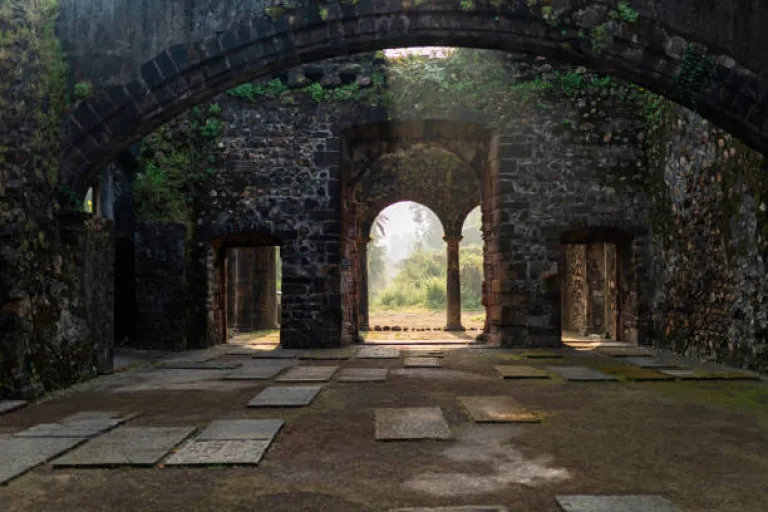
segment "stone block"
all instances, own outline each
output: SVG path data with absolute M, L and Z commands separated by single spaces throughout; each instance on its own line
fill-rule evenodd
M 90 441 L 83 446 L 55 460 L 53 467 L 96 467 L 119 466 L 154 466 L 175 447 L 195 431 L 195 427 L 186 426 L 184 427 L 123 427 L 107 433 L 100 437 Z
M 653 495 L 627 495 L 623 496 L 591 495 L 571 495 L 569 496 L 556 496 L 556 502 L 564 512 L 682 512 L 673 503 L 664 497 Z
M 645 349 L 633 347 L 603 347 L 601 346 L 595 350 L 596 352 L 605 355 L 612 357 L 623 358 L 650 357 L 653 357 L 653 353 Z
M 75 447 L 84 442 L 87 438 L 36 438 L 12 437 L 7 439 L 0 439 L 0 478 L 0 484 L 5 483 L 19 476 L 37 466 Z
M 190 441 L 163 463 L 167 466 L 192 466 L 225 465 L 258 465 L 271 441 L 265 440 L 213 440 L 211 441 Z
M 309 405 L 320 391 L 322 386 L 272 386 L 265 389 L 251 400 L 247 405 L 249 407 L 296 407 Z
M 262 365 L 245 365 L 237 370 L 222 377 L 225 380 L 262 380 L 271 379 L 286 368 L 290 366 L 289 364 L 266 364 Z M 276 363 L 280 363 L 283 361 L 273 361 Z
M 505 379 L 549 379 L 550 377 L 546 371 L 533 367 L 524 365 L 498 365 L 493 368 Z
M 459 403 L 464 409 L 472 420 L 477 423 L 537 423 L 541 421 L 541 416 L 530 412 L 525 409 L 511 397 L 507 396 L 474 396 L 470 397 L 457 397 Z
M 276 379 L 278 382 L 321 382 L 328 381 L 339 368 L 339 366 L 298 366 L 291 369 Z
M 28 402 L 24 400 L 0 400 L 0 415 L 16 410 L 25 406 Z
M 312 360 L 345 360 L 350 358 L 354 353 L 354 347 L 346 347 L 348 348 L 333 349 L 329 349 L 307 350 L 300 353 L 299 359 Z
M 627 363 L 644 368 L 667 369 L 677 369 L 682 368 L 678 364 L 658 358 L 640 357 L 627 357 L 623 359 Z
M 404 363 L 405 368 L 440 368 L 440 362 L 438 358 L 434 357 L 406 357 Z
M 107 431 L 121 424 L 125 420 L 119 419 L 96 418 L 63 423 L 41 424 L 29 428 L 21 432 L 15 434 L 14 437 L 37 438 L 89 438 Z
M 443 416 L 442 410 L 438 407 L 418 407 L 414 408 L 391 408 L 375 409 L 375 434 L 376 440 L 407 440 L 428 439 L 447 440 L 453 437 L 449 427 Z
M 396 359 L 400 357 L 400 352 L 398 349 L 387 347 L 361 347 L 356 354 L 356 359 Z
M 284 421 L 280 419 L 232 419 L 228 420 L 216 420 L 212 422 L 196 437 L 195 441 L 228 440 L 273 440 L 284 424 Z
M 341 370 L 338 375 L 336 380 L 339 382 L 382 382 L 387 380 L 388 369 L 368 368 L 347 368 Z
M 616 381 L 618 380 L 615 376 L 608 375 L 590 368 L 579 366 L 550 366 L 546 369 L 556 374 L 569 381 Z

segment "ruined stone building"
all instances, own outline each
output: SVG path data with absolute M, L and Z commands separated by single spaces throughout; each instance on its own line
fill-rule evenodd
M 516 347 L 559 346 L 563 329 L 659 347 L 757 370 L 768 370 L 768 304 L 765 151 L 768 147 L 767 87 L 758 72 L 768 54 L 743 48 L 765 45 L 739 36 L 724 44 L 713 22 L 699 20 L 696 34 L 671 14 L 640 11 L 640 21 L 625 19 L 608 7 L 546 10 L 521 2 L 479 2 L 470 10 L 448 1 L 403 7 L 400 2 L 368 1 L 284 8 L 227 1 L 214 9 L 195 5 L 182 16 L 163 0 L 142 22 L 129 1 L 111 0 L 109 13 L 73 0 L 61 0 L 56 32 L 16 33 L 7 54 L 34 47 L 41 57 L 21 67 L 25 84 L 9 76 L 14 63 L 3 56 L 4 126 L 18 127 L 3 134 L 0 318 L 0 395 L 31 394 L 109 370 L 114 345 L 170 350 L 199 348 L 227 342 L 229 329 L 280 328 L 280 343 L 287 348 L 337 347 L 357 342 L 368 324 L 366 252 L 373 220 L 387 206 L 406 199 L 430 207 L 444 225 L 447 263 L 447 329 L 461 329 L 458 247 L 464 220 L 473 208 L 481 205 L 484 266 L 483 303 L 488 316 L 482 338 L 489 344 Z M 444 75 L 434 63 L 405 73 L 380 53 L 387 48 L 428 44 L 486 48 L 459 51 Z M 68 69 L 60 70 L 54 35 L 60 38 Z M 276 298 L 278 249 L 282 298 Z M 717 18 L 720 7 L 712 7 L 705 20 Z M 93 212 L 82 208 L 90 190 Z

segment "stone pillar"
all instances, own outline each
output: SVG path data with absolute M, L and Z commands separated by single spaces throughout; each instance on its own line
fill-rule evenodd
M 462 239 L 462 235 L 447 235 L 443 237 L 447 244 L 447 277 L 446 290 L 447 312 L 447 322 L 446 329 L 450 331 L 461 331 L 465 330 L 461 323 L 461 294 L 460 277 L 459 254 L 459 244 Z
M 358 280 L 359 306 L 358 310 L 359 314 L 359 330 L 369 330 L 369 303 L 367 257 L 367 245 L 371 242 L 371 238 L 367 236 L 361 236 L 356 239 L 357 245 L 358 255 L 360 266 Z

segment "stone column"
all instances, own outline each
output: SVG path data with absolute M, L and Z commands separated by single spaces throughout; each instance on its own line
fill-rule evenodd
M 447 244 L 447 284 L 446 289 L 447 311 L 447 324 L 446 329 L 450 331 L 461 331 L 465 330 L 461 323 L 461 296 L 460 277 L 459 254 L 459 244 L 463 237 L 460 235 L 447 235 L 443 237 Z
M 356 239 L 360 267 L 358 279 L 359 306 L 358 310 L 359 314 L 359 330 L 369 330 L 369 313 L 368 290 L 367 250 L 367 245 L 371 242 L 371 238 L 367 236 L 361 236 Z

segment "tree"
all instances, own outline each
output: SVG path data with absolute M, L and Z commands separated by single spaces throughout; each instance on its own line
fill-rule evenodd
M 410 206 L 413 220 L 417 225 L 417 231 L 416 236 L 417 244 L 427 251 L 441 251 L 444 249 L 443 230 L 437 217 L 431 210 L 417 203 L 412 203 Z

